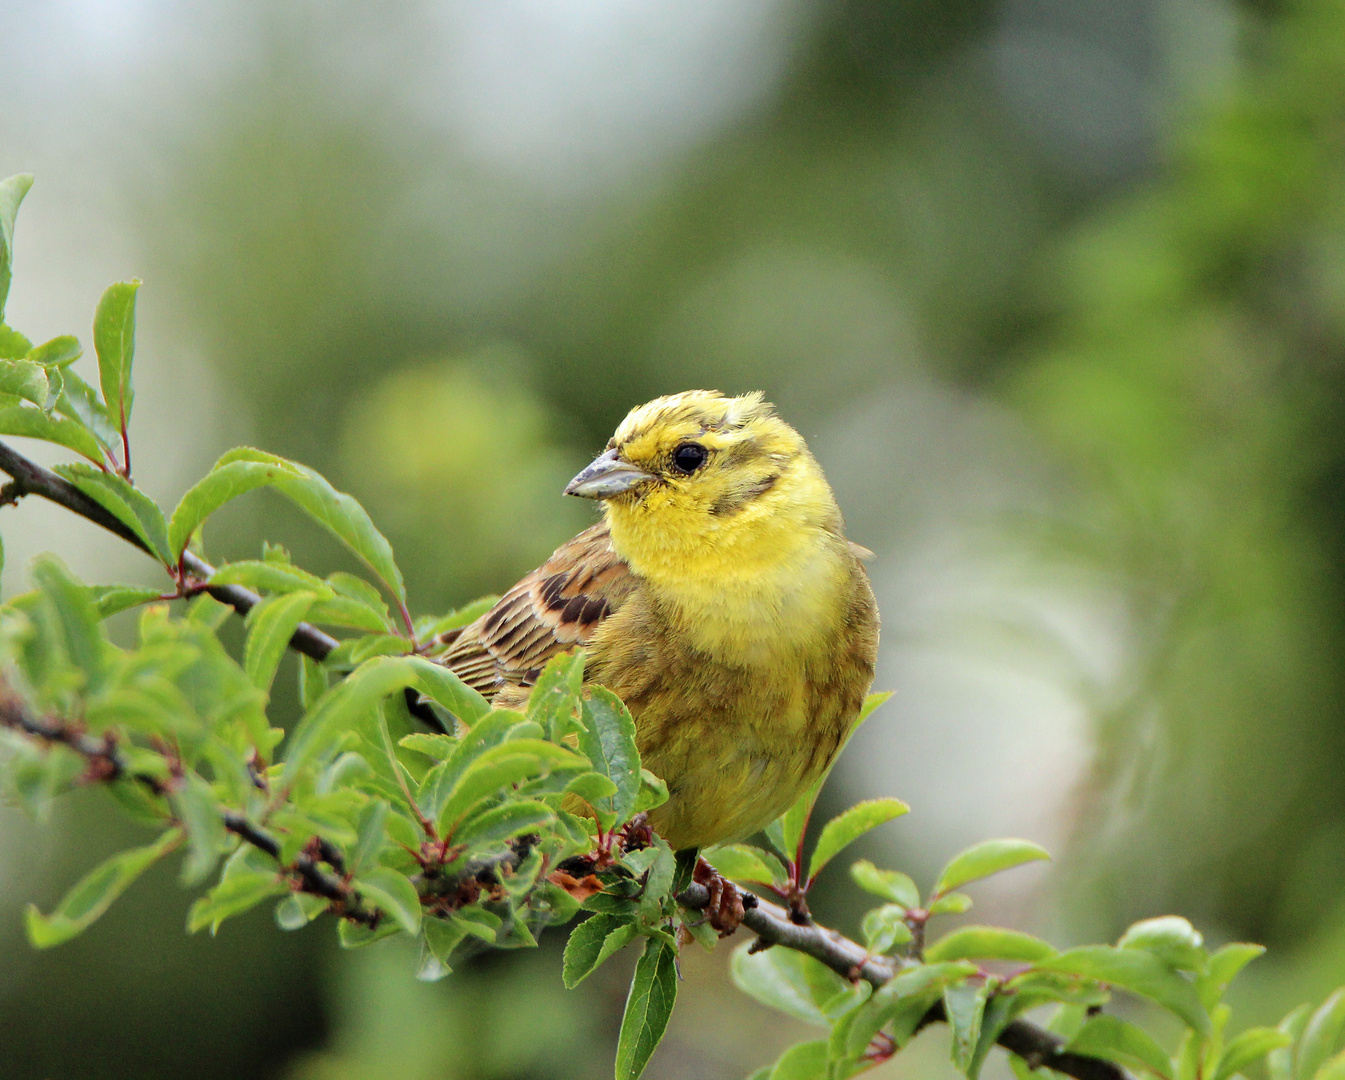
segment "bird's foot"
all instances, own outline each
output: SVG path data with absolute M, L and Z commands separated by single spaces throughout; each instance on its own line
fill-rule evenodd
M 743 893 L 734 885 L 723 877 L 704 858 L 698 858 L 692 879 L 706 888 L 709 894 L 709 902 L 705 910 L 709 924 L 721 938 L 731 935 L 743 921 L 747 905 Z M 753 907 L 756 897 L 751 897 Z

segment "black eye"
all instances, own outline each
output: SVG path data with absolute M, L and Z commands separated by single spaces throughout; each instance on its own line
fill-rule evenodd
M 680 472 L 684 474 L 691 474 L 704 464 L 708 456 L 707 450 L 701 445 L 694 443 L 686 443 L 676 448 L 672 456 L 673 466 Z

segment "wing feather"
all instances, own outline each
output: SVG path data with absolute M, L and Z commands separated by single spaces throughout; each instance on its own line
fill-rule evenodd
M 504 686 L 530 687 L 549 658 L 590 640 L 597 627 L 638 587 L 639 581 L 624 560 L 613 551 L 606 523 L 590 528 L 556 550 L 546 563 L 520 580 L 491 610 L 461 631 L 438 660 L 489 699 Z

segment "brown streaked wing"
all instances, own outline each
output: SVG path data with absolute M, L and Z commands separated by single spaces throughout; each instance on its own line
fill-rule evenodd
M 464 629 L 439 661 L 489 699 L 504 685 L 530 686 L 550 657 L 588 642 L 597 626 L 637 587 L 638 581 L 624 560 L 612 550 L 606 523 L 588 529 L 557 549 L 546 563 L 520 580 L 490 611 Z

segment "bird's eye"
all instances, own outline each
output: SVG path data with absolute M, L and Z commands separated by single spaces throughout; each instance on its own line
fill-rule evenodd
M 708 456 L 707 450 L 701 445 L 694 443 L 686 443 L 676 448 L 672 456 L 673 467 L 683 474 L 691 474 L 704 464 Z

